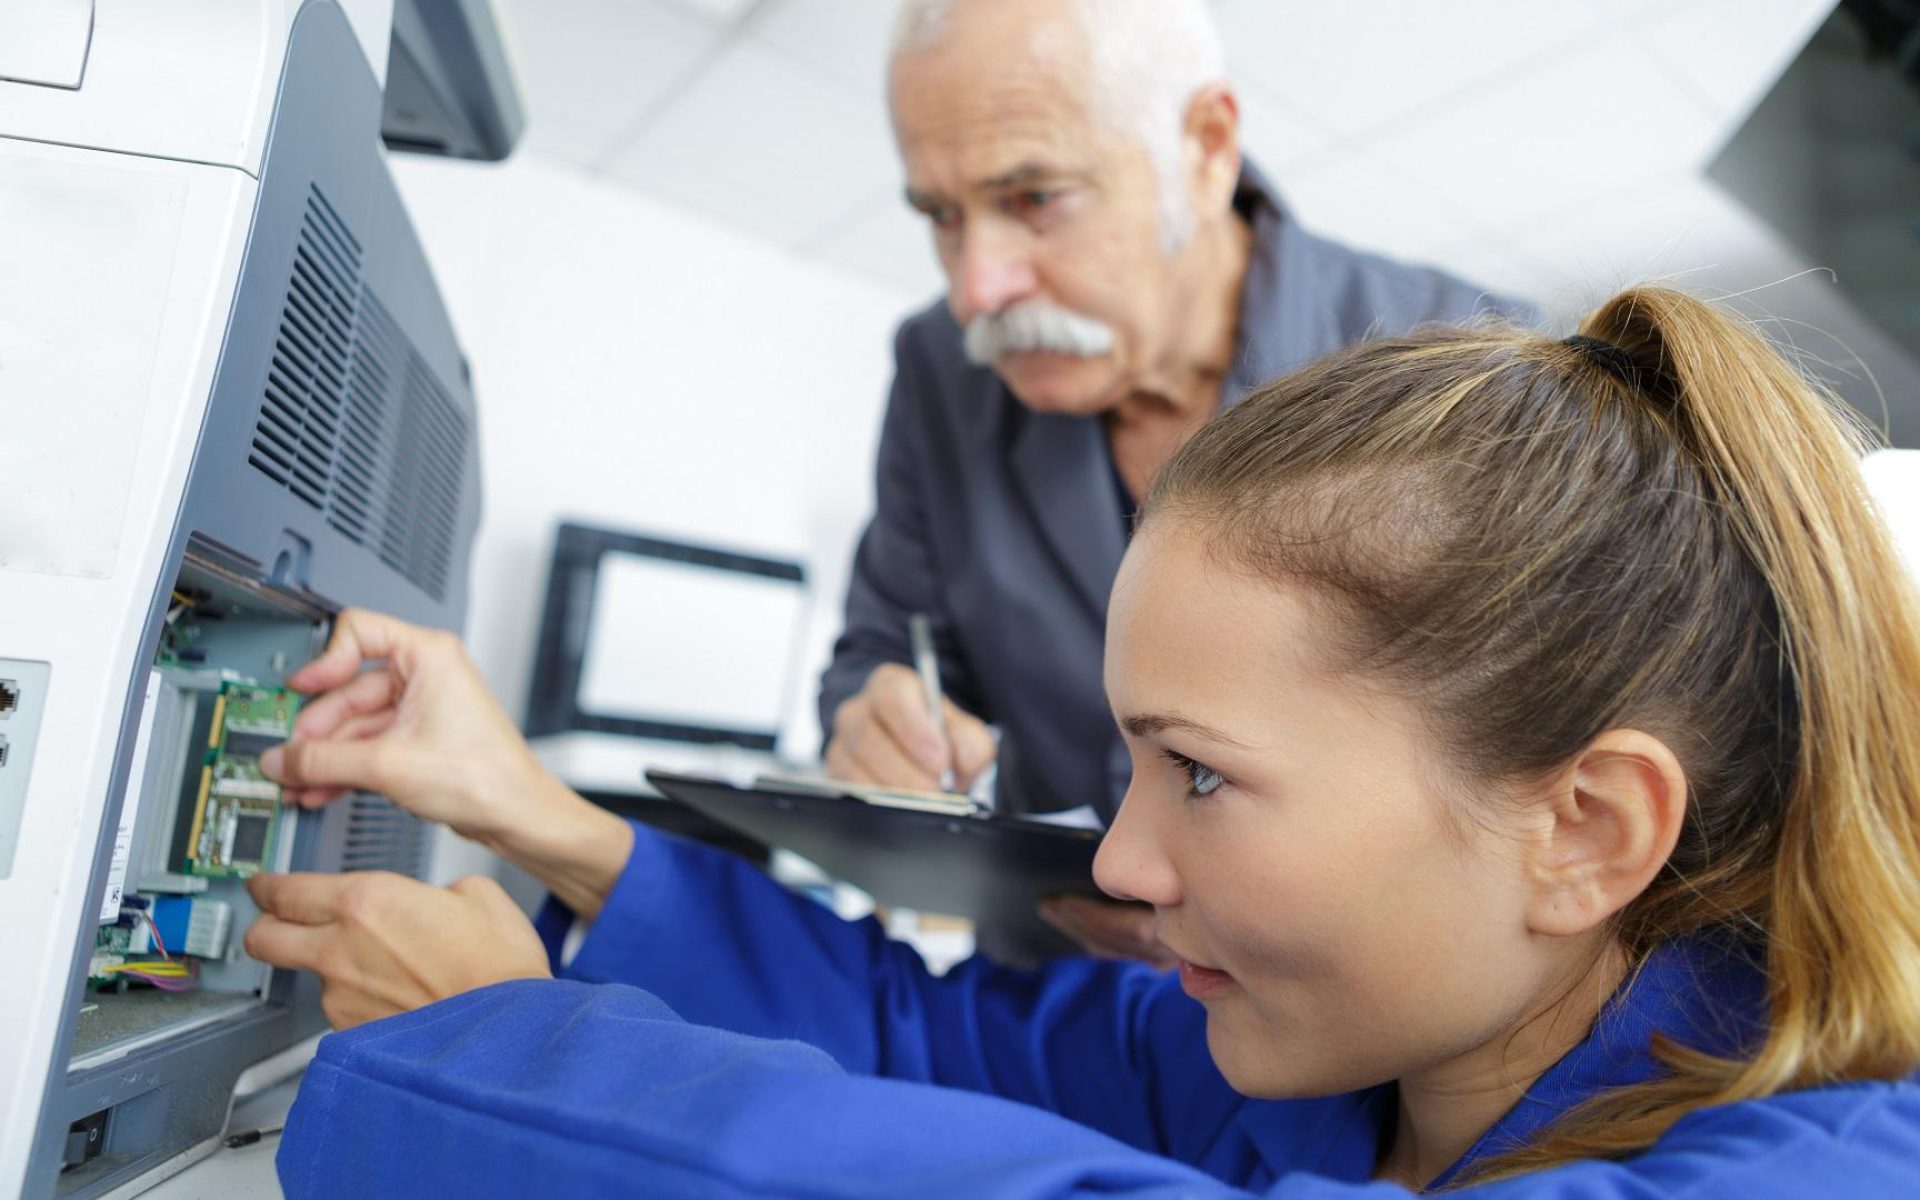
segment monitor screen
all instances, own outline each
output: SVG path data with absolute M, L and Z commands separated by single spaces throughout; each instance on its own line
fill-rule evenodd
M 526 720 L 529 735 L 592 731 L 695 742 L 726 742 L 770 751 L 777 742 L 809 615 L 805 573 L 800 563 L 568 522 L 558 527 Z
M 797 581 L 700 564 L 619 552 L 602 554 L 595 584 L 577 697 L 580 710 L 605 716 L 742 731 L 775 732 L 781 726 L 790 659 L 804 619 L 804 591 Z

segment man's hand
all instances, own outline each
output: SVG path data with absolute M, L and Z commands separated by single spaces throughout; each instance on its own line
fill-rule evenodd
M 943 770 L 952 767 L 956 790 L 964 792 L 993 760 L 998 749 L 988 725 L 943 698 L 948 738 L 943 740 L 931 717 L 919 675 L 903 664 L 887 663 L 875 668 L 861 691 L 842 703 L 834 715 L 832 737 L 825 756 L 826 773 L 835 778 L 884 786 L 936 790 Z
M 1146 905 L 1100 898 L 1089 895 L 1061 894 L 1044 899 L 1038 908 L 1041 917 L 1076 942 L 1090 955 L 1103 958 L 1138 960 L 1165 969 L 1175 967 L 1179 961 L 1158 941 L 1153 910 Z
M 627 823 L 587 802 L 547 773 L 492 695 L 456 637 L 365 610 L 349 609 L 339 615 L 326 652 L 288 678 L 289 686 L 315 696 L 296 718 L 293 740 L 262 755 L 261 770 L 284 786 L 288 802 L 314 808 L 353 788 L 382 793 L 402 808 L 488 846 L 531 872 L 577 914 L 593 919 L 625 864 L 633 839 Z
M 244 936 L 247 953 L 265 963 L 316 972 L 323 980 L 323 1011 L 336 1030 L 414 1009 L 469 990 L 510 979 L 551 977 L 546 954 L 529 921 L 495 881 L 480 877 L 465 878 L 444 889 L 384 871 L 343 874 L 257 874 L 247 881 L 248 891 L 263 913 Z

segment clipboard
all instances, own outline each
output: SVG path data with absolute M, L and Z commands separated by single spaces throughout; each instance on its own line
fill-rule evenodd
M 1035 915 L 1040 898 L 1058 892 L 1096 892 L 1091 865 L 1101 836 L 1098 831 L 1059 826 L 1016 815 L 996 815 L 939 793 L 891 793 L 822 781 L 757 780 L 752 786 L 696 775 L 650 769 L 646 779 L 664 795 L 764 844 L 792 851 L 873 896 L 880 904 L 970 918 L 980 924 L 1059 937 Z

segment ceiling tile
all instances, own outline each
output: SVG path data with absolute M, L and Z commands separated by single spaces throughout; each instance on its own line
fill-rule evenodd
M 614 181 L 712 220 L 790 247 L 797 247 L 819 230 L 847 217 L 848 204 L 818 189 L 799 189 L 785 195 L 768 186 L 750 187 L 697 166 L 652 155 L 628 155 L 619 161 L 612 176 Z
M 714 23 L 664 3 L 629 0 L 505 0 L 504 20 L 522 78 L 528 116 L 527 145 L 570 162 L 589 165 L 617 139 L 630 131 L 636 118 L 665 97 L 719 40 L 722 32 Z
M 1556 300 L 1564 290 L 1567 279 L 1564 271 L 1499 235 L 1482 236 L 1467 242 L 1436 247 L 1431 254 L 1432 263 L 1476 284 L 1507 296 L 1530 300 L 1545 306 L 1557 316 L 1565 309 Z
M 1599 13 L 1583 5 L 1519 0 L 1451 0 L 1447 3 L 1275 3 L 1271 0 L 1219 0 L 1217 10 L 1233 76 L 1244 84 L 1256 84 L 1337 133 L 1356 134 L 1381 128 L 1576 43 L 1599 25 Z
M 751 37 L 808 60 L 866 98 L 881 102 L 894 13 L 895 0 L 773 0 L 752 24 Z
M 753 228 L 792 245 L 855 211 L 872 194 L 898 186 L 898 166 L 881 105 L 787 54 L 750 41 L 732 44 L 676 101 L 605 165 L 612 176 L 685 202 L 695 201 L 717 212 L 757 213 Z M 711 181 L 705 195 L 690 181 Z
M 1367 152 L 1399 168 L 1427 193 L 1445 198 L 1489 228 L 1524 215 L 1563 207 L 1638 179 L 1698 168 L 1719 140 L 1722 124 L 1632 41 L 1616 34 L 1482 91 L 1463 101 L 1368 142 Z
M 666 0 L 671 4 L 689 10 L 709 19 L 721 22 L 733 22 L 752 8 L 756 0 Z
M 1647 12 L 1630 27 L 1635 37 L 1699 92 L 1715 112 L 1738 124 L 1787 68 L 1832 8 L 1832 0 L 1692 0 Z
M 1785 276 L 1801 269 L 1794 252 L 1757 219 L 1711 182 L 1691 173 L 1679 172 L 1662 179 L 1649 179 L 1591 194 L 1570 207 L 1514 223 L 1502 232 L 1520 251 L 1559 270 L 1579 304 L 1590 305 L 1626 284 L 1661 279 L 1686 287 L 1749 286 Z
M 1350 157 L 1303 168 L 1277 181 L 1281 193 L 1311 230 L 1354 245 L 1416 262 L 1431 262 L 1437 248 L 1469 241 L 1483 232 L 1447 201 L 1421 196 L 1421 191 L 1388 164 Z
M 806 250 L 811 254 L 848 269 L 901 286 L 916 296 L 931 298 L 944 292 L 945 285 L 924 219 L 912 213 L 895 192 L 874 199 L 851 220 Z
M 1672 0 L 1584 0 L 1605 22 L 1612 24 L 1628 22 L 1638 19 L 1651 9 L 1667 6 Z

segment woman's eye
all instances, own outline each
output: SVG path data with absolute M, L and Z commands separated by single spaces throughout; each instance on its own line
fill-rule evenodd
M 1226 782 L 1223 776 L 1204 764 L 1169 749 L 1163 751 L 1167 758 L 1187 776 L 1189 796 L 1204 797 L 1216 791 Z

